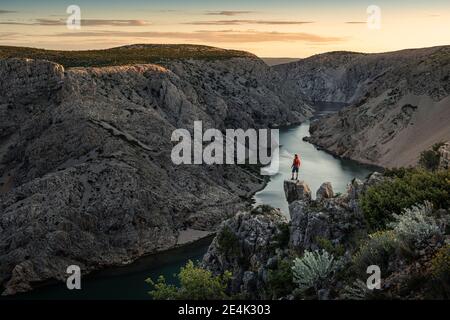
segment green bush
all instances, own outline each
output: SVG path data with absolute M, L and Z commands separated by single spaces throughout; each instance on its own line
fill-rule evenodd
M 273 270 L 269 270 L 268 275 L 268 290 L 270 295 L 269 299 L 277 299 L 292 293 L 295 288 L 295 286 L 293 282 L 292 263 L 289 259 L 284 259 L 279 261 L 278 260 L 277 268 Z
M 272 212 L 276 210 L 271 206 L 270 205 L 262 204 L 263 205 L 259 205 L 251 210 L 250 213 L 254 215 L 264 215 L 272 213 Z
M 447 245 L 438 250 L 431 262 L 431 270 L 432 274 L 435 279 L 443 280 L 446 279 L 450 284 L 450 245 Z
M 446 245 L 437 251 L 437 252 L 431 261 L 431 266 L 432 282 L 434 285 L 434 290 L 438 293 L 440 298 L 446 299 L 450 299 L 450 245 Z
M 337 257 L 342 257 L 345 253 L 345 247 L 341 244 L 334 244 L 328 239 L 322 237 L 318 237 L 315 239 L 319 248 L 324 250 L 328 252 Z
M 392 227 L 397 238 L 410 248 L 421 248 L 427 245 L 427 241 L 434 236 L 442 236 L 443 233 L 436 218 L 431 214 L 433 213 L 432 206 L 429 202 L 425 202 L 425 204 L 414 206 L 408 209 L 405 209 L 403 214 L 399 215 L 394 215 L 395 222 L 391 223 L 390 226 Z
M 278 225 L 278 231 L 275 235 L 274 237 L 273 248 L 271 249 L 281 248 L 285 248 L 288 246 L 290 238 L 290 234 L 289 225 L 288 223 L 282 223 Z
M 222 275 L 218 276 L 213 276 L 211 272 L 202 268 L 195 266 L 193 262 L 189 261 L 186 266 L 181 268 L 177 277 L 180 283 L 179 287 L 173 285 L 167 284 L 163 276 L 160 276 L 156 282 L 152 281 L 150 278 L 145 281 L 154 287 L 149 293 L 153 299 L 160 300 L 219 300 L 228 299 L 229 297 L 225 292 L 231 276 L 231 272 L 226 272 Z
M 369 288 L 368 290 L 367 284 L 359 279 L 358 279 L 350 285 L 345 286 L 342 291 L 340 295 L 341 300 L 342 299 L 349 300 L 369 300 L 372 292 Z
M 406 169 L 395 172 L 389 172 L 390 178 L 369 188 L 362 196 L 360 202 L 369 229 L 373 231 L 386 229 L 386 224 L 393 221 L 393 214 L 401 214 L 404 208 L 409 208 L 415 205 L 430 201 L 435 209 L 450 207 L 450 170 L 431 172 L 419 169 Z
M 220 232 L 218 236 L 218 251 L 227 256 L 238 256 L 239 254 L 239 241 L 236 235 L 232 232 L 228 226 L 225 226 Z
M 362 243 L 358 250 L 353 257 L 353 263 L 357 273 L 360 274 L 365 274 L 368 266 L 377 264 L 385 275 L 388 268 L 389 260 L 398 248 L 398 242 L 395 233 L 391 230 L 388 231 L 380 231 L 369 235 L 369 239 Z
M 326 287 L 331 281 L 331 276 L 339 269 L 339 262 L 337 262 L 331 254 L 324 250 L 316 250 L 312 252 L 306 250 L 302 258 L 296 258 L 292 267 L 293 277 L 298 289 L 301 291 L 305 291 L 312 288 L 314 289 L 316 293 L 322 288 Z
M 428 150 L 424 151 L 420 154 L 419 165 L 424 168 L 428 170 L 433 170 L 431 171 L 437 170 L 439 165 L 440 159 L 440 154 L 438 151 L 440 147 L 445 144 L 442 142 L 433 145 L 431 150 Z

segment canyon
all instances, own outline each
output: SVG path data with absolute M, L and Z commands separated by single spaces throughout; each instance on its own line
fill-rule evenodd
M 450 137 L 450 77 L 450 46 L 442 46 L 420 49 L 412 49 L 376 54 L 369 54 L 349 52 L 334 52 L 317 55 L 288 64 L 273 67 L 283 78 L 284 92 L 297 91 L 308 100 L 344 102 L 350 105 L 338 113 L 322 119 L 312 124 L 309 141 L 338 156 L 349 158 L 365 163 L 388 167 L 395 167 L 416 165 L 421 151 L 428 149 L 435 143 L 448 141 Z
M 221 222 L 248 207 L 250 197 L 266 183 L 258 169 L 245 166 L 178 166 L 172 163 L 170 155 L 173 144 L 170 138 L 175 129 L 183 128 L 192 133 L 194 121 L 202 121 L 204 128 L 231 129 L 268 128 L 297 124 L 312 117 L 311 101 L 345 102 L 351 104 L 338 113 L 312 123 L 310 141 L 335 154 L 363 162 L 385 166 L 415 164 L 420 151 L 445 138 L 449 140 L 449 47 L 428 48 L 383 54 L 331 53 L 272 67 L 250 54 L 198 46 L 150 46 L 164 52 L 190 52 L 187 57 L 173 56 L 149 62 L 139 60 L 145 44 L 104 51 L 109 60 L 100 63 L 98 56 L 92 59 L 37 52 L 23 54 L 19 49 L 0 47 L 0 193 L 0 282 L 4 296 L 27 291 L 53 280 L 64 280 L 67 265 L 77 264 L 86 273 L 112 266 L 125 265 L 145 255 L 169 249 L 196 238 L 185 239 L 186 231 L 200 236 L 216 231 Z M 137 59 L 114 64 L 119 60 L 106 54 L 119 54 Z M 93 65 L 80 66 L 91 60 Z

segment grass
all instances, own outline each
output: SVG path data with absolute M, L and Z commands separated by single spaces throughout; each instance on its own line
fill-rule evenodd
M 48 50 L 24 47 L 0 46 L 0 59 L 13 58 L 25 58 L 46 60 L 58 63 L 62 65 L 66 68 L 77 67 L 96 67 L 113 66 L 135 64 L 158 63 L 170 60 L 184 60 L 188 59 L 209 60 L 219 60 L 240 57 L 255 57 L 251 54 L 243 51 L 229 50 L 214 47 L 206 46 L 183 44 L 144 44 L 140 45 L 133 45 L 100 50 L 70 51 Z

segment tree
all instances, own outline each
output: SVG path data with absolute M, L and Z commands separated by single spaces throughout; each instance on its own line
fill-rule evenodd
M 193 262 L 189 260 L 187 264 L 181 268 L 179 274 L 175 275 L 179 279 L 180 287 L 171 284 L 167 284 L 164 277 L 160 276 L 156 282 L 149 278 L 145 281 L 154 287 L 149 293 L 153 299 L 160 300 L 221 300 L 229 298 L 226 293 L 226 289 L 231 278 L 231 273 L 227 271 L 223 274 L 218 276 L 214 276 L 211 271 L 195 266 Z
M 427 170 L 434 171 L 438 169 L 440 160 L 440 156 L 439 149 L 445 143 L 441 142 L 433 145 L 431 150 L 428 150 L 424 151 L 420 154 L 419 165 L 425 169 Z

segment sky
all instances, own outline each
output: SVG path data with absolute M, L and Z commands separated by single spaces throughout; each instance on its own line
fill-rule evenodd
M 221 0 L 166 0 L 162 1 L 142 0 L 117 1 L 113 0 L 90 1 L 86 0 L 49 0 L 43 1 L 21 0 L 8 1 L 0 0 L 0 45 L 24 46 L 50 49 L 69 50 L 100 49 L 135 43 L 182 43 L 201 44 L 248 51 L 262 57 L 286 57 L 301 58 L 324 52 L 340 50 L 367 52 L 381 52 L 412 48 L 450 44 L 450 0 L 432 0 L 428 1 L 408 0 L 348 0 L 342 1 L 320 0 L 308 1 L 294 0 Z M 71 4 L 80 7 L 80 29 L 69 29 L 66 23 L 70 15 L 66 10 Z

